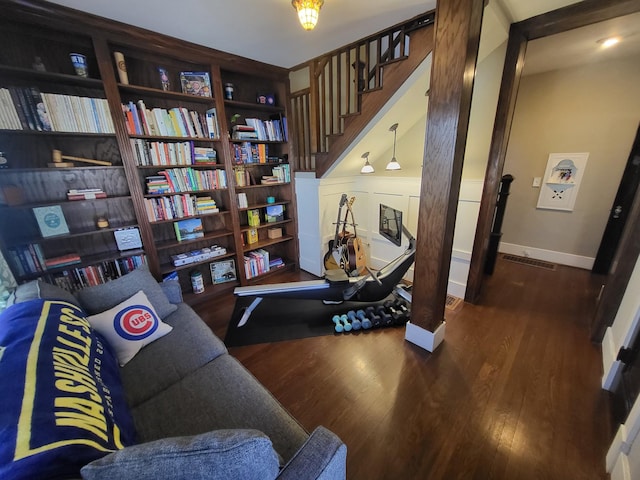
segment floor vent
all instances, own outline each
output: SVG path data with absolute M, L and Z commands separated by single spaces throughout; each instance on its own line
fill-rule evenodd
M 557 266 L 556 264 L 536 259 L 508 254 L 504 254 L 502 258 L 505 260 L 513 262 L 545 269 L 555 271 Z
M 462 303 L 462 299 L 451 295 L 447 294 L 445 307 L 450 310 L 456 310 Z

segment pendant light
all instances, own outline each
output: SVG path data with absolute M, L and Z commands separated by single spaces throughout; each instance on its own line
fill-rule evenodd
M 360 157 L 365 159 L 365 163 L 361 169 L 360 174 L 365 174 L 374 173 L 375 170 L 368 160 L 369 152 L 366 152 Z
M 396 132 L 398 125 L 398 123 L 394 123 L 389 129 L 389 131 L 393 131 L 394 133 L 393 154 L 392 158 L 386 167 L 386 170 L 400 170 L 401 168 L 400 164 L 397 161 L 395 156 L 396 146 Z
M 301 24 L 305 30 L 312 30 L 316 25 L 318 20 L 320 8 L 323 6 L 324 0 L 292 0 L 292 6 L 296 9 Z

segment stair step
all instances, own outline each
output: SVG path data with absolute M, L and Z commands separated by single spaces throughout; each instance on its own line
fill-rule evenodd
M 327 134 L 326 137 L 330 139 L 331 138 L 338 138 L 344 135 L 342 134 L 344 133 L 333 133 L 331 134 Z
M 349 113 L 340 115 L 341 116 L 339 117 L 344 119 L 356 116 L 358 116 L 362 113 L 358 112 L 351 112 L 353 113 Z
M 368 93 L 382 90 L 384 88 L 381 86 L 377 86 L 379 87 L 370 88 L 363 91 L 358 92 L 358 95 L 360 95 Z
M 379 67 L 383 67 L 383 66 L 395 63 L 408 59 L 409 57 L 405 55 L 401 56 L 384 62 L 379 63 Z

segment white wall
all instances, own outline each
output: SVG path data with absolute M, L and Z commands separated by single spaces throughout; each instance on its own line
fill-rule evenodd
M 296 174 L 296 188 L 299 220 L 300 256 L 301 268 L 320 277 L 323 273 L 323 258 L 327 250 L 329 240 L 334 238 L 339 203 L 342 193 L 356 197 L 353 207 L 358 233 L 365 246 L 369 266 L 378 269 L 401 254 L 407 248 L 407 240 L 403 237 L 402 247 L 397 247 L 378 234 L 379 209 L 381 203 L 403 211 L 403 222 L 412 233 L 416 233 L 420 190 L 420 179 L 407 177 L 385 178 L 362 176 L 347 178 L 317 180 L 307 175 Z M 482 181 L 463 181 L 459 203 L 448 288 L 449 293 L 460 298 L 464 297 L 482 189 Z M 413 267 L 405 277 L 409 280 L 413 280 Z M 318 208 L 318 216 L 307 214 L 314 208 Z
M 506 158 L 504 172 L 514 176 L 503 226 L 503 248 L 510 245 L 520 255 L 525 250 L 535 257 L 590 269 L 597 251 L 608 216 L 640 119 L 640 57 L 635 56 L 616 60 L 523 77 L 521 81 Z M 536 209 L 540 188 L 532 188 L 533 177 L 543 177 L 549 153 L 566 153 L 589 152 L 589 158 L 573 212 Z M 566 262 L 561 258 L 550 259 L 538 256 L 547 252 L 558 253 L 566 256 Z

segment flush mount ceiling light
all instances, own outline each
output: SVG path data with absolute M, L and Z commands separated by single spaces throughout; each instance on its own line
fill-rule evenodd
M 323 6 L 324 0 L 292 0 L 292 6 L 296 9 L 301 24 L 305 30 L 312 30 L 316 25 L 318 20 L 320 8 Z
M 613 37 L 604 38 L 597 41 L 597 43 L 601 45 L 604 48 L 608 48 L 614 45 L 615 45 L 621 41 L 621 38 L 617 36 L 613 36 Z
M 398 123 L 394 123 L 389 129 L 389 131 L 393 131 L 394 132 L 393 155 L 391 161 L 387 164 L 386 169 L 387 170 L 400 170 L 401 168 L 400 164 L 397 161 L 395 156 L 396 146 L 396 132 L 398 125 Z
M 360 174 L 365 174 L 374 173 L 375 170 L 368 160 L 369 152 L 366 152 L 360 157 L 365 159 L 365 163 L 361 169 Z

